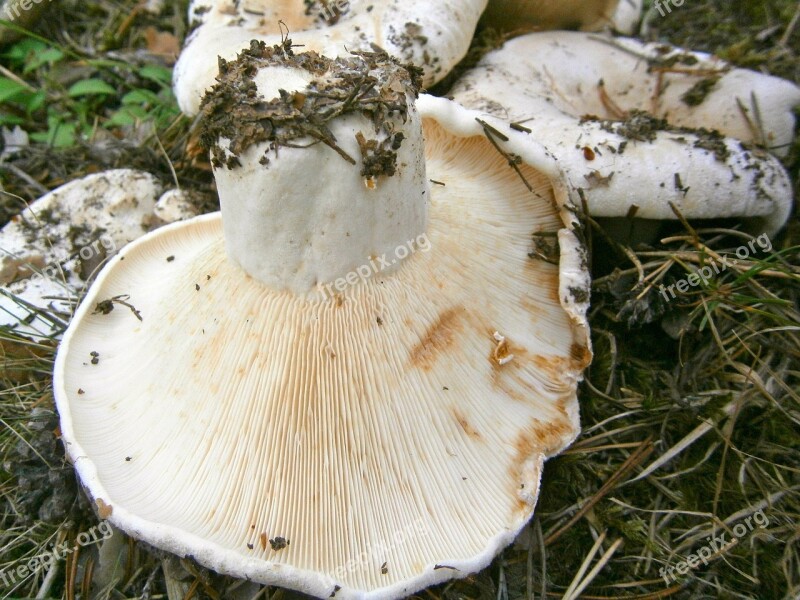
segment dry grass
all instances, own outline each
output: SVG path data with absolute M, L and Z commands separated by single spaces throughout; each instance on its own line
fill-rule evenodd
M 417 594 L 424 599 L 623 598 L 797 598 L 800 594 L 800 269 L 800 229 L 795 218 L 786 233 L 772 240 L 773 252 L 750 256 L 668 303 L 658 289 L 685 276 L 688 266 L 735 258 L 735 250 L 752 239 L 729 222 L 664 226 L 659 243 L 627 249 L 608 242 L 599 225 L 592 224 L 595 279 L 590 317 L 596 358 L 580 391 L 584 433 L 568 451 L 547 465 L 537 514 L 519 540 L 482 573 Z M 78 534 L 96 523 L 53 434 L 57 424 L 49 381 L 55 342 L 47 337 L 31 342 L 7 332 L 0 335 L 2 390 L 0 394 L 0 497 L 0 568 L 17 564 L 59 541 L 73 545 Z M 174 171 L 182 186 L 214 196 L 208 167 L 193 150 L 191 123 L 181 116 L 159 128 L 130 128 L 121 139 L 98 138 L 59 150 L 37 144 L 1 171 L 5 191 L 30 202 L 46 189 L 89 172 L 122 165 L 147 169 L 170 183 Z M 651 18 L 649 35 L 716 52 L 738 64 L 800 80 L 798 5 L 793 1 L 715 3 L 708 0 L 688 0 L 664 19 Z M 111 582 L 91 588 L 97 598 L 162 598 L 171 597 L 296 599 L 297 593 L 249 586 L 126 542 L 119 552 L 119 568 Z M 86 57 L 136 56 L 144 64 L 153 59 L 133 53 L 143 45 L 147 25 L 183 36 L 183 4 L 156 21 L 142 12 L 130 17 L 132 2 L 102 0 L 83 10 L 67 8 L 37 31 L 79 55 L 68 67 L 78 70 Z M 6 591 L 6 597 L 86 598 L 97 558 L 94 550 L 86 550 Z M 709 547 L 709 536 L 733 536 L 737 526 L 760 512 L 769 523 L 748 529 L 733 546 L 712 553 L 704 563 L 667 584 L 658 573 Z M 53 85 L 45 72 L 18 73 L 36 87 Z M 800 153 L 796 144 L 786 164 L 797 180 Z M 473 59 L 497 37 L 487 31 L 476 44 Z M 18 212 L 21 202 L 4 193 L 5 213 Z M 113 98 L 97 110 L 114 110 Z

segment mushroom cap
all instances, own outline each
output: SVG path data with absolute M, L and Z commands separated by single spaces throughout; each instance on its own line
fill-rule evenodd
M 610 26 L 619 31 L 630 34 L 641 16 L 642 0 L 490 0 L 481 21 L 485 25 L 505 31 L 513 31 L 539 29 L 580 29 L 586 31 L 595 31 Z
M 153 212 L 156 218 L 163 223 L 170 223 L 187 219 L 200 215 L 198 206 L 202 204 L 202 198 L 188 190 L 172 189 L 163 193 L 154 206 Z
M 640 23 L 642 19 L 643 5 L 643 0 L 620 0 L 617 5 L 616 9 L 611 20 L 611 26 L 614 31 L 627 35 L 634 35 L 638 32 Z
M 589 289 L 586 259 L 561 173 L 551 156 L 494 118 L 486 121 L 509 140 L 499 144 L 521 157 L 520 170 L 533 189 L 531 193 L 488 140 L 474 113 L 443 99 L 421 97 L 417 105 L 424 118 L 428 175 L 440 184 L 432 185 L 427 247 L 409 255 L 389 277 L 378 271 L 332 298 L 273 290 L 248 276 L 226 256 L 220 214 L 205 215 L 152 232 L 123 249 L 99 275 L 64 336 L 55 364 L 54 391 L 66 448 L 84 484 L 110 521 L 133 536 L 224 573 L 329 598 L 399 598 L 432 584 L 481 569 L 515 537 L 533 513 L 544 459 L 562 450 L 579 432 L 576 386 L 591 355 L 585 318 Z M 530 257 L 533 235 L 559 242 L 554 264 Z M 103 315 L 95 311 L 97 303 L 124 293 L 141 318 L 123 305 Z
M 153 223 L 153 210 L 163 186 L 150 174 L 136 170 L 119 169 L 90 175 L 63 185 L 38 199 L 5 226 L 0 233 L 0 283 L 6 293 L 0 294 L 0 325 L 7 325 L 32 335 L 49 335 L 52 323 L 33 317 L 37 309 L 48 310 L 56 314 L 69 315 L 75 301 L 91 276 L 98 270 L 104 260 L 126 244 L 147 232 Z M 31 306 L 26 308 L 19 300 Z
M 507 42 L 502 48 L 486 55 L 477 67 L 467 72 L 455 85 L 450 95 L 462 104 L 531 128 L 530 136 L 555 155 L 574 186 L 583 189 L 591 215 L 623 218 L 636 205 L 638 218 L 675 219 L 670 201 L 688 218 L 754 217 L 769 233 L 782 227 L 791 212 L 792 185 L 779 160 L 752 146 L 762 132 L 773 152 L 783 152 L 791 142 L 794 129 L 793 107 L 800 103 L 800 89 L 789 81 L 734 67 L 707 54 L 690 52 L 662 44 L 645 44 L 634 39 L 613 38 L 577 32 L 548 32 L 525 35 Z
M 255 38 L 272 46 L 278 44 L 290 33 L 293 43 L 332 58 L 349 55 L 352 51 L 371 50 L 371 44 L 378 45 L 389 53 L 424 69 L 424 85 L 431 85 L 444 77 L 466 53 L 479 18 L 488 0 L 430 0 L 424 3 L 395 0 L 338 0 L 325 2 L 252 0 L 234 3 L 230 0 L 195 0 L 189 8 L 190 23 L 201 23 L 190 36 L 174 70 L 174 90 L 180 109 L 189 115 L 197 113 L 202 96 L 214 83 L 217 72 L 217 56 L 230 61 Z M 320 10 L 334 18 L 326 20 L 318 18 Z

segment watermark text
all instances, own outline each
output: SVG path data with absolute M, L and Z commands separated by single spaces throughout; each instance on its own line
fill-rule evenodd
M 426 537 L 431 533 L 421 518 L 411 524 L 410 522 L 404 529 L 397 529 L 392 536 L 373 545 L 368 543 L 363 551 L 357 556 L 348 560 L 346 564 L 339 566 L 333 573 L 334 577 L 341 582 L 348 573 L 352 573 L 364 565 L 371 563 L 381 564 L 381 571 L 384 575 L 391 566 L 386 563 L 385 557 L 390 554 L 392 550 L 401 547 L 413 538 L 421 536 Z
M 395 248 L 393 258 L 385 253 L 378 257 L 368 257 L 367 262 L 332 282 L 318 285 L 318 290 L 325 299 L 333 299 L 337 293 L 342 293 L 348 288 L 367 280 L 376 274 L 391 268 L 418 251 L 425 252 L 431 250 L 431 244 L 427 234 L 423 233 L 415 238 L 407 241 Z
M 706 538 L 708 543 L 682 561 L 673 566 L 661 567 L 658 574 L 664 579 L 665 585 L 669 585 L 677 580 L 678 576 L 687 574 L 691 570 L 698 568 L 701 564 L 705 566 L 711 558 L 724 552 L 754 530 L 753 522 L 762 529 L 768 527 L 769 521 L 762 508 L 753 514 L 745 518 L 734 526 L 732 532 L 734 536 L 730 541 L 726 540 L 726 531 Z
M 0 583 L 9 588 L 31 576 L 43 568 L 48 568 L 53 564 L 65 558 L 77 550 L 77 548 L 90 545 L 112 537 L 113 530 L 107 521 L 103 521 L 85 532 L 80 533 L 76 538 L 76 546 L 70 547 L 67 542 L 63 542 L 47 552 L 37 555 L 18 565 L 14 568 L 0 569 Z
M 729 257 L 723 256 L 720 262 L 713 261 L 705 265 L 685 278 L 678 281 L 669 286 L 660 285 L 659 291 L 666 302 L 676 298 L 676 290 L 681 293 L 686 293 L 689 289 L 702 283 L 706 285 L 713 275 L 718 275 L 730 267 Z M 764 233 L 755 238 L 751 239 L 748 243 L 736 249 L 735 253 L 738 259 L 744 260 L 756 253 L 756 247 L 765 252 L 771 252 L 773 247 L 768 235 Z

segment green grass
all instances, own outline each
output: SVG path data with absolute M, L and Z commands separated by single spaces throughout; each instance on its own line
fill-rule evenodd
M 419 598 L 472 599 L 561 597 L 582 587 L 582 598 L 796 598 L 800 591 L 800 229 L 795 217 L 786 232 L 772 240 L 774 251 L 753 256 L 667 303 L 658 288 L 686 277 L 688 266 L 729 257 L 751 238 L 726 223 L 665 227 L 663 242 L 626 251 L 608 245 L 598 227 L 591 227 L 595 266 L 591 321 L 595 358 L 580 389 L 583 434 L 569 450 L 546 466 L 537 514 L 518 541 L 483 572 L 418 594 Z M 3 221 L 46 190 L 87 173 L 118 166 L 146 169 L 171 184 L 174 171 L 182 187 L 202 192 L 213 207 L 213 188 L 206 160 L 198 153 L 192 123 L 178 114 L 162 63 L 134 52 L 144 44 L 143 28 L 152 25 L 181 37 L 185 32 L 183 4 L 157 19 L 144 13 L 128 18 L 136 3 L 105 0 L 70 9 L 40 25 L 35 34 L 0 50 L 0 124 L 18 124 L 32 134 L 32 146 L 1 168 Z M 77 536 L 97 523 L 56 440 L 50 376 L 55 345 L 51 338 L 30 342 L 8 332 L 0 334 L 2 389 L 0 393 L 0 569 L 27 560 L 55 542 L 74 544 Z M 800 81 L 800 25 L 780 43 L 799 6 L 794 1 L 740 2 L 689 0 L 666 17 L 650 16 L 648 36 L 715 52 L 737 64 Z M 215 598 L 246 597 L 243 584 L 126 541 L 115 577 L 101 588 L 100 598 L 159 598 L 174 597 Z M 50 578 L 44 570 L 7 593 L 9 597 L 85 598 L 97 556 L 90 551 L 60 563 Z M 708 546 L 707 537 L 731 532 L 760 509 L 769 524 L 749 530 L 738 543 L 666 585 L 658 573 Z M 471 61 L 499 40 L 493 32 L 484 32 L 477 37 Z M 800 153 L 796 143 L 785 163 L 797 182 Z M 265 588 L 259 598 L 295 598 L 297 593 Z
M 90 140 L 96 135 L 99 126 L 112 132 L 142 122 L 150 122 L 158 129 L 163 129 L 179 115 L 170 87 L 171 70 L 161 65 L 147 65 L 137 68 L 120 61 L 108 60 L 83 61 L 88 69 L 86 75 L 73 81 L 61 79 L 62 74 L 70 69 L 72 56 L 58 46 L 38 39 L 27 38 L 10 46 L 4 56 L 10 68 L 34 79 L 36 83 L 30 83 L 21 78 L 0 77 L 0 100 L 8 111 L 0 117 L 0 124 L 10 127 L 35 122 L 40 125 L 30 135 L 31 140 L 55 148 L 75 147 L 79 139 Z

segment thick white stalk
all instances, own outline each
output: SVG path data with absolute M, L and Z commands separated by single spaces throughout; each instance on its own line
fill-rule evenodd
M 377 128 L 374 114 L 351 109 L 325 123 L 332 143 L 321 142 L 308 135 L 284 141 L 266 140 L 238 152 L 232 151 L 231 140 L 221 137 L 217 143 L 226 157 L 237 156 L 235 161 L 223 164 L 216 160 L 214 170 L 222 211 L 227 252 L 250 276 L 275 289 L 301 294 L 317 290 L 341 278 L 424 233 L 427 220 L 428 196 L 421 119 L 413 103 L 416 91 L 410 87 L 404 93 L 406 111 L 390 111 Z M 266 99 L 292 98 L 296 105 L 304 104 L 321 82 L 335 81 L 341 96 L 362 92 L 357 75 L 350 80 L 339 75 L 327 81 L 310 71 L 282 66 L 265 66 L 253 78 L 260 96 Z M 401 67 L 391 62 L 384 73 L 379 66 L 368 71 L 378 82 L 374 88 L 382 95 L 384 85 L 403 94 Z M 399 263 L 381 271 L 388 274 Z

